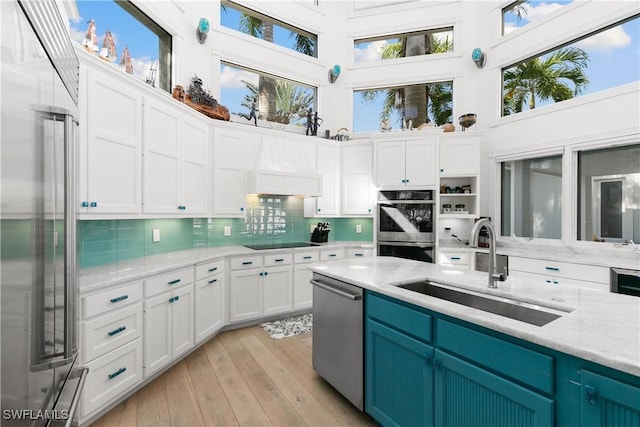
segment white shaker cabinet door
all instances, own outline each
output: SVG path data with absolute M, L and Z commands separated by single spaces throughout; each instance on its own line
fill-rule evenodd
M 414 141 L 406 141 L 405 146 L 405 150 L 406 186 L 414 188 L 423 188 L 426 186 L 435 186 L 437 178 L 436 169 L 436 143 L 435 139 L 421 139 Z
M 220 129 L 216 129 L 214 133 L 213 154 L 213 189 L 212 214 L 217 215 L 243 217 L 246 200 L 246 194 L 244 186 L 242 159 L 243 136 L 242 132 Z
M 377 143 L 376 183 L 379 187 L 387 189 L 403 189 L 405 186 L 405 145 L 404 141 L 386 141 Z
M 371 144 L 367 143 L 365 144 L 351 145 L 345 145 L 341 147 L 342 165 L 341 169 L 342 175 L 342 201 L 341 208 L 343 214 L 348 215 L 371 215 L 373 206 L 375 199 L 375 188 L 373 184 L 373 149 Z
M 175 108 L 168 107 L 165 102 L 157 101 L 150 97 L 145 98 L 144 113 L 144 189 L 143 197 L 145 213 L 163 213 L 172 214 L 179 213 L 180 199 L 180 120 Z
M 81 85 L 87 95 L 81 98 L 80 112 L 81 116 L 80 138 L 87 141 L 79 144 L 78 211 L 80 218 L 84 215 L 123 214 L 140 214 L 142 205 L 142 96 L 136 89 L 128 85 L 124 79 L 114 78 L 93 69 L 83 66 L 81 73 Z
M 171 323 L 171 312 L 170 299 L 174 297 L 168 292 L 146 300 L 144 306 L 144 378 L 148 377 L 165 365 L 169 363 L 172 357 L 171 342 L 171 336 L 172 332 Z
M 171 307 L 172 329 L 172 358 L 175 358 L 192 348 L 194 345 L 194 318 L 193 285 L 192 284 L 176 289 L 173 293 L 174 301 L 170 303 Z
M 217 274 L 197 282 L 195 286 L 196 287 L 194 304 L 195 308 L 195 339 L 196 343 L 200 343 L 223 327 L 225 323 L 224 321 L 223 298 L 224 295 L 223 290 L 224 274 Z
M 234 322 L 256 318 L 262 316 L 262 269 L 238 270 L 230 273 L 230 282 L 229 286 L 230 298 L 230 321 Z
M 292 287 L 293 275 L 291 266 L 285 266 L 281 267 L 276 267 L 265 269 L 263 276 L 263 315 L 266 316 L 282 313 L 290 312 L 292 309 L 292 298 L 293 292 Z
M 208 127 L 206 123 L 186 116 L 181 123 L 181 133 L 182 137 L 181 152 L 180 206 L 184 206 L 183 212 L 188 216 L 199 215 L 205 215 L 208 211 L 208 196 L 211 188 L 206 184 L 210 181 L 208 178 L 208 162 L 209 144 L 210 146 Z

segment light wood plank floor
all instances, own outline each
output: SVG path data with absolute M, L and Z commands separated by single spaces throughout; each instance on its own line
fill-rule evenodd
M 372 419 L 355 408 L 318 375 L 311 366 L 312 332 L 274 341 L 258 325 L 219 334 L 187 357 L 96 421 L 92 427 L 183 426 L 317 426 L 375 425 Z

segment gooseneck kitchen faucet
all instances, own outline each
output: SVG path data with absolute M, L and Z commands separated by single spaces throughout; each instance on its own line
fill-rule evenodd
M 504 273 L 497 273 L 496 246 L 496 234 L 494 226 L 487 218 L 483 218 L 475 223 L 470 232 L 469 245 L 471 247 L 477 247 L 479 234 L 483 226 L 487 230 L 489 237 L 489 256 L 488 279 L 488 288 L 497 288 L 497 281 L 506 281 L 506 267 Z

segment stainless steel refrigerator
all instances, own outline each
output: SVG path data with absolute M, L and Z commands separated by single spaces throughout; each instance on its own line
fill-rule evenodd
M 1 72 L 0 205 L 0 255 L 1 345 L 0 349 L 2 425 L 62 425 L 71 423 L 87 371 L 75 365 L 77 353 L 75 306 L 76 270 L 74 160 L 78 91 L 78 61 L 59 10 L 53 0 L 0 1 L 1 32 L 0 45 Z

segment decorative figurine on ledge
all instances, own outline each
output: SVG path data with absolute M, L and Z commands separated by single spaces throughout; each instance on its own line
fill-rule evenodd
M 95 20 L 91 19 L 88 23 L 89 24 L 82 44 L 85 49 L 89 52 L 93 54 L 99 50 L 96 32 Z
M 253 98 L 250 109 L 250 114 L 240 113 L 238 114 L 242 117 L 245 118 L 250 121 L 251 121 L 252 118 L 254 121 L 254 125 L 257 127 L 256 103 L 256 98 Z
M 130 54 L 127 46 L 126 45 L 122 52 L 121 57 L 120 64 L 120 68 L 125 70 L 125 72 L 129 74 L 133 74 L 133 67 Z
M 109 29 L 105 33 L 102 48 L 99 53 L 100 58 L 108 61 L 115 62 L 117 59 L 117 53 L 114 39 L 112 34 Z
M 192 80 L 186 93 L 181 85 L 175 86 L 172 92 L 172 96 L 179 101 L 204 114 L 211 118 L 228 121 L 230 120 L 230 114 L 227 108 L 217 102 L 209 92 L 202 88 L 202 80 L 196 75 Z
M 312 108 L 309 108 L 307 113 L 306 136 L 311 132 L 311 136 L 317 136 L 317 131 L 319 127 L 323 120 L 323 119 L 319 118 L 317 111 L 313 114 Z

